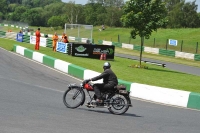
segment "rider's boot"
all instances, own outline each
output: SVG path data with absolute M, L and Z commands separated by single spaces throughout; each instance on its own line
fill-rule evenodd
M 92 102 L 88 102 L 87 101 L 86 106 L 90 108 L 91 107 L 96 107 L 97 105 L 96 106 L 96 101 L 94 100 L 90 101 Z

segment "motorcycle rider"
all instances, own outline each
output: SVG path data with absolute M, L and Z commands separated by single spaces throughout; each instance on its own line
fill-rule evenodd
M 101 103 L 103 102 L 103 100 L 101 96 L 101 91 L 109 89 L 114 89 L 114 86 L 118 85 L 118 80 L 116 75 L 111 69 L 111 64 L 109 62 L 105 62 L 103 66 L 104 71 L 99 75 L 90 79 L 85 80 L 84 79 L 83 84 L 86 83 L 88 83 L 90 81 L 95 81 L 101 79 L 103 79 L 103 83 L 97 83 L 93 85 L 94 90 L 96 97 L 97 97 L 96 102 Z

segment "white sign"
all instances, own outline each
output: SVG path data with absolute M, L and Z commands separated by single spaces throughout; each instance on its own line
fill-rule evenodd
M 47 40 L 46 42 L 47 39 L 42 37 L 41 37 L 40 38 L 40 46 L 45 47 L 46 47 Z M 36 42 L 36 36 L 30 36 L 30 44 L 34 44 L 35 46 Z
M 177 46 L 178 42 L 178 40 L 169 39 L 169 45 L 176 46 Z

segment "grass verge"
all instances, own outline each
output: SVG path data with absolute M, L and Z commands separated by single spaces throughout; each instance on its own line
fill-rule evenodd
M 200 93 L 200 86 L 199 82 L 200 80 L 200 76 L 197 76 L 183 73 L 170 70 L 166 68 L 161 68 L 163 67 L 148 64 L 144 64 L 148 66 L 148 69 L 144 69 L 128 67 L 129 66 L 135 64 L 139 64 L 139 62 L 133 60 L 116 57 L 115 56 L 115 60 L 110 61 L 112 66 L 113 71 L 115 71 L 119 79 L 125 80 L 126 81 L 157 86 L 187 91 L 196 92 Z M 102 66 L 105 61 L 94 59 L 92 59 L 77 57 L 70 56 L 65 54 L 56 52 L 52 52 L 52 49 L 44 47 L 40 47 L 40 51 L 39 52 L 55 58 L 60 59 L 85 68 L 99 72 L 102 72 Z M 0 47 L 1 47 L 7 50 L 12 51 L 14 44 L 16 44 L 25 47 L 29 49 L 34 50 L 34 45 L 29 44 L 17 42 L 13 40 L 11 40 L 0 38 Z

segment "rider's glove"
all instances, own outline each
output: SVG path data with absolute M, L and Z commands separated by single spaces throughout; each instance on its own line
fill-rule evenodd
M 83 81 L 83 84 L 85 84 L 89 82 L 90 81 L 92 80 L 89 79 L 87 79 Z

